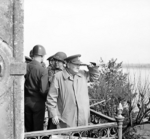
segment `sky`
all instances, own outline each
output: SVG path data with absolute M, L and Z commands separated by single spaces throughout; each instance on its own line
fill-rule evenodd
M 63 51 L 69 56 L 76 54 L 81 54 L 81 60 L 86 63 L 91 62 L 99 62 L 100 57 L 106 62 L 112 58 L 116 59 L 117 58 L 119 62 L 123 61 L 123 63 L 135 63 L 139 64 L 144 63 L 150 63 L 150 0 L 24 0 L 24 54 L 28 57 L 30 51 L 36 44 L 40 44 L 44 46 L 46 50 L 47 54 L 45 57 L 45 61 L 50 56 L 54 54 L 59 51 Z

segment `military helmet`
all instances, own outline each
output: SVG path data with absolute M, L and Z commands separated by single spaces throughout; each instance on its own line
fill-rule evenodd
M 58 60 L 64 63 L 66 61 L 64 59 L 68 58 L 67 57 L 67 55 L 63 52 L 57 52 L 53 57 L 53 59 Z
M 35 45 L 33 48 L 33 55 L 37 55 L 44 56 L 46 53 L 45 48 L 41 45 Z

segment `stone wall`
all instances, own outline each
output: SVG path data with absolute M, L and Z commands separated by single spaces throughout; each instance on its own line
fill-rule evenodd
M 23 1 L 21 0 L 0 0 L 0 54 L 0 139 L 23 139 L 24 137 L 24 85 L 23 87 L 24 81 L 25 67 L 23 51 Z

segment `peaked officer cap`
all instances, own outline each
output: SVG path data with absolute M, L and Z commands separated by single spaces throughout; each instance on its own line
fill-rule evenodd
M 73 55 L 68 57 L 65 59 L 66 61 L 74 64 L 84 65 L 86 64 L 84 64 L 80 61 L 79 57 L 81 57 L 81 55 L 79 54 L 75 55 Z

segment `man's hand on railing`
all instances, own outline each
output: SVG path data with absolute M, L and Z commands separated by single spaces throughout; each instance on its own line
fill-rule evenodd
M 59 123 L 59 117 L 57 116 L 53 117 L 52 120 L 53 124 L 58 125 Z

